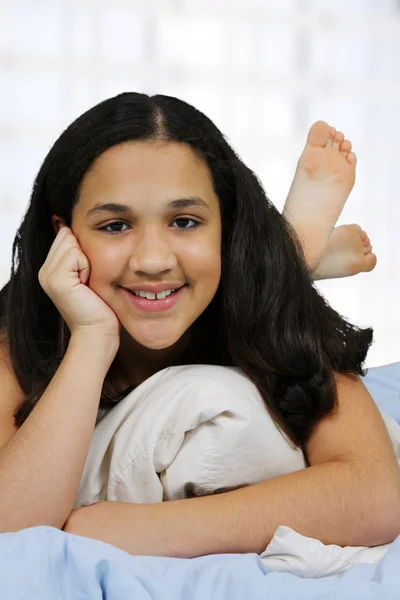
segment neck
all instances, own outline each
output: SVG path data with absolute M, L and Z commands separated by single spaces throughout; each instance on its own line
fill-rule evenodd
M 166 349 L 156 350 L 150 349 L 143 346 L 137 342 L 123 329 L 121 332 L 121 340 L 119 349 L 114 362 L 119 376 L 125 386 L 138 385 L 157 372 L 171 366 L 182 364 L 182 358 L 190 342 L 190 334 L 188 330 L 174 345 Z

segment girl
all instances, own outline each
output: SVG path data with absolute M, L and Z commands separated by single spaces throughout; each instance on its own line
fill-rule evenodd
M 312 285 L 300 245 L 290 225 L 270 203 L 255 175 L 244 165 L 209 118 L 187 104 L 171 97 L 126 93 L 95 106 L 69 126 L 48 153 L 35 182 L 30 204 L 14 241 L 11 279 L 1 292 L 1 328 L 3 332 L 0 404 L 0 430 L 1 532 L 47 523 L 78 533 L 111 542 L 132 553 L 187 556 L 220 552 L 260 552 L 272 537 L 278 525 L 285 524 L 310 537 L 343 545 L 378 545 L 392 540 L 399 532 L 400 474 L 385 426 L 369 394 L 358 377 L 372 338 L 372 330 L 353 327 L 328 306 Z M 190 364 L 236 366 L 255 384 L 274 421 L 306 456 L 310 467 L 224 494 L 148 505 L 108 502 L 79 509 L 78 519 L 71 514 L 96 420 L 128 393 L 167 366 Z

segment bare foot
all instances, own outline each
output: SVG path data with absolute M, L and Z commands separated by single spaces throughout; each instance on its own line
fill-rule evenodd
M 302 242 L 305 253 L 306 262 L 311 270 L 315 269 L 321 261 L 326 251 L 329 238 L 355 182 L 356 156 L 351 150 L 352 146 L 350 141 L 345 139 L 343 134 L 323 121 L 317 121 L 310 129 L 305 147 L 299 160 L 294 178 L 283 211 L 283 215 L 294 227 Z
M 368 235 L 363 231 L 359 225 L 353 224 L 349 225 L 343 225 L 335 228 L 329 238 L 326 252 L 321 262 L 311 274 L 314 279 L 327 279 L 351 276 L 359 273 L 372 271 L 375 267 L 377 262 L 377 257 L 372 251 L 372 247 Z

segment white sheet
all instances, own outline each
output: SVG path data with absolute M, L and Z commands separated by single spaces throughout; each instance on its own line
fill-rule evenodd
M 380 560 L 392 544 L 383 545 L 371 548 L 361 547 L 342 547 L 335 545 L 324 545 L 321 541 L 303 536 L 286 526 L 280 526 L 267 548 L 260 556 L 267 569 L 273 572 L 288 572 L 304 578 L 318 578 L 341 574 L 356 564 L 365 563 L 374 563 Z

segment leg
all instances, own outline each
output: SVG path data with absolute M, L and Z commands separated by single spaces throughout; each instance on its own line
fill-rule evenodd
M 283 214 L 296 230 L 303 244 L 307 263 L 312 271 L 319 265 L 326 252 L 329 238 L 340 215 L 354 184 L 355 179 L 356 157 L 351 150 L 351 142 L 344 139 L 343 133 L 338 132 L 323 121 L 318 121 L 311 127 L 304 150 L 299 160 L 295 176 L 283 210 Z

